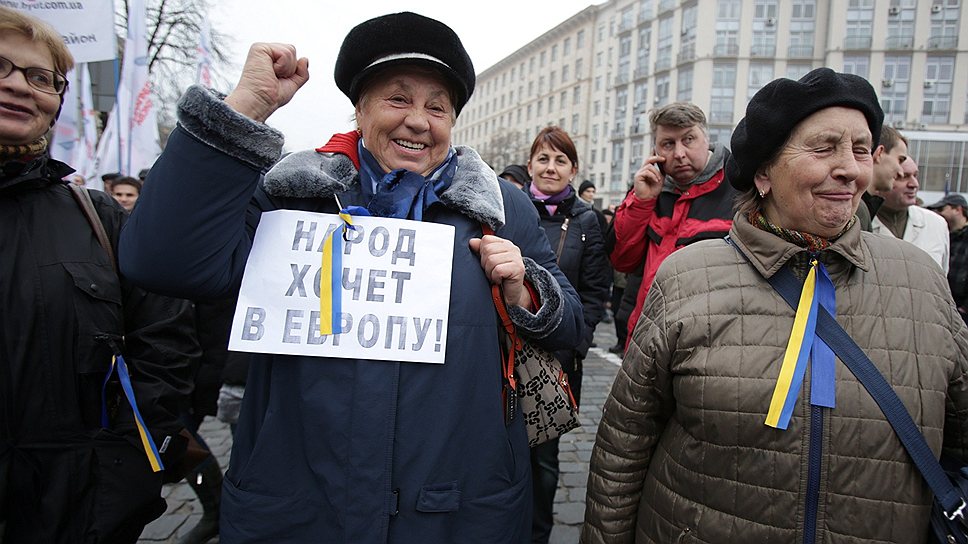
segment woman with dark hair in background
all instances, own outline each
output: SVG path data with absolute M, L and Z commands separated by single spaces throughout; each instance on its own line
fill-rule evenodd
M 580 199 L 572 184 L 578 169 L 578 159 L 574 142 L 564 130 L 553 126 L 542 129 L 533 142 L 527 168 L 532 180 L 524 186 L 538 212 L 542 227 L 556 253 L 558 265 L 581 298 L 584 317 L 584 326 L 578 346 L 573 349 L 556 351 L 555 355 L 567 374 L 576 402 L 580 402 L 582 374 L 582 362 L 591 344 L 594 330 L 604 315 L 604 302 L 608 297 L 611 269 L 605 252 L 602 232 L 597 218 L 590 204 Z M 532 543 L 548 543 L 553 524 L 552 513 L 559 472 L 558 467 L 559 439 L 554 439 L 532 448 L 531 457 L 533 475 L 534 507 Z

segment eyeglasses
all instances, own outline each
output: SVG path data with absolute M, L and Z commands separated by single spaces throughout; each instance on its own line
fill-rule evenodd
M 0 56 L 0 79 L 7 78 L 15 69 L 24 74 L 26 80 L 29 85 L 39 91 L 50 94 L 62 94 L 66 88 L 68 83 L 65 76 L 55 71 L 37 67 L 21 67 L 16 65 L 7 58 Z

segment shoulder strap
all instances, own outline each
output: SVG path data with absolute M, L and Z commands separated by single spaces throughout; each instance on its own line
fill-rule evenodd
M 88 190 L 73 183 L 67 183 L 75 200 L 78 204 L 92 228 L 99 243 L 106 252 L 115 271 L 117 273 L 117 263 L 113 248 L 101 220 L 96 211 Z
M 909 413 L 893 389 L 862 350 L 827 311 L 820 306 L 818 312 L 816 332 L 838 356 L 865 388 L 881 409 L 916 466 L 931 489 L 949 520 L 962 517 L 966 504 L 935 457 Z M 784 266 L 771 277 L 766 279 L 789 305 L 796 311 L 802 287 L 788 267 Z

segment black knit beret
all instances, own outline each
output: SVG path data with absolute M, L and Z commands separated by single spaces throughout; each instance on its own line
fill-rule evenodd
M 856 75 L 839 73 L 825 67 L 813 70 L 797 81 L 781 78 L 770 82 L 756 93 L 747 106 L 746 115 L 736 126 L 731 139 L 731 154 L 725 166 L 726 177 L 737 190 L 744 191 L 752 187 L 756 171 L 775 155 L 798 123 L 812 114 L 824 108 L 839 106 L 856 109 L 864 114 L 873 138 L 872 150 L 877 147 L 884 116 L 875 91 L 867 80 Z
M 579 195 L 587 189 L 591 188 L 595 188 L 595 186 L 593 182 L 587 179 L 582 181 L 579 187 L 578 192 Z
M 382 16 L 363 22 L 352 29 L 344 39 L 335 64 L 335 80 L 339 89 L 356 105 L 360 97 L 363 82 L 373 71 L 397 64 L 417 64 L 431 67 L 443 74 L 452 84 L 456 99 L 455 110 L 458 115 L 474 91 L 476 77 L 472 62 L 456 33 L 448 26 L 436 20 L 411 12 L 402 12 Z
M 518 183 L 525 184 L 531 180 L 526 168 L 522 165 L 514 164 L 509 165 L 501 172 L 500 177 L 504 177 L 506 175 L 513 177 Z

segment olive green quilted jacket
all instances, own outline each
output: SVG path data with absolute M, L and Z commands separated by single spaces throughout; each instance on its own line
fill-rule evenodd
M 802 278 L 809 260 L 806 251 L 754 226 L 737 214 L 730 236 L 753 265 L 722 239 L 697 243 L 671 254 L 660 269 L 605 407 L 592 456 L 582 541 L 586 543 L 800 543 L 813 531 L 817 544 L 926 543 L 931 494 L 877 405 L 844 365 L 837 360 L 835 409 L 817 408 L 811 425 L 809 370 L 787 431 L 767 427 L 764 422 L 795 314 L 764 279 L 789 261 Z M 836 286 L 836 318 L 891 383 L 934 449 L 968 460 L 968 331 L 953 305 L 944 274 L 928 255 L 907 242 L 863 232 L 856 224 L 820 255 Z M 807 482 L 814 477 L 820 493 L 808 499 Z M 811 451 L 820 463 L 809 463 Z

